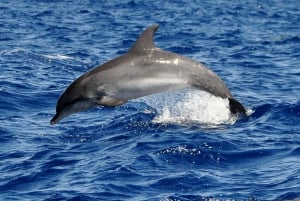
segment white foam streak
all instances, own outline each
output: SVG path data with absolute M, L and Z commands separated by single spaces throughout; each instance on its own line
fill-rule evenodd
M 63 60 L 74 59 L 72 57 L 60 54 L 57 54 L 53 55 L 42 55 L 45 57 L 49 59 L 52 59 L 57 60 L 55 59 L 59 60 Z

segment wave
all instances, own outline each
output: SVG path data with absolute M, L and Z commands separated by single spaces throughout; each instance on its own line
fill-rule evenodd
M 276 128 L 281 129 L 285 129 L 287 125 L 291 128 L 289 130 L 294 132 L 298 132 L 297 125 L 298 127 L 298 120 L 300 116 L 300 101 L 294 103 L 281 102 L 277 103 L 272 103 L 274 104 L 266 103 L 258 106 L 253 110 L 255 111 L 251 116 L 249 119 L 249 122 L 263 124 L 270 126 L 270 125 Z M 276 122 L 276 124 L 271 123 Z M 293 129 L 295 126 L 295 130 Z

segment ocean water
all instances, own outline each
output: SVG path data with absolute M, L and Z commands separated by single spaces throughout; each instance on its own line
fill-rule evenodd
M 227 1 L 223 0 L 207 1 L 86 1 L 70 1 L 2 0 L 0 4 L 0 111 L 0 200 L 151 200 L 170 201 L 205 200 L 209 201 L 230 200 L 300 200 L 300 195 L 300 30 L 300 15 L 299 2 L 291 0 L 263 1 Z M 60 95 L 72 81 L 85 72 L 102 63 L 125 53 L 144 29 L 153 24 L 159 24 L 160 28 L 154 37 L 157 47 L 189 57 L 205 64 L 223 79 L 233 94 L 248 109 L 249 117 L 236 119 L 229 114 L 226 101 L 201 92 L 188 90 L 153 95 L 135 100 L 116 108 L 101 107 L 72 115 L 56 125 L 50 126 L 49 121 L 55 113 L 56 102 Z

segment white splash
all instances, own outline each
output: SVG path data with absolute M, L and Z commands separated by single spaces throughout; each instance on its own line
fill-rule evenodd
M 206 92 L 198 90 L 180 90 L 182 91 L 174 92 L 162 93 L 142 98 L 144 102 L 158 111 L 158 115 L 154 118 L 153 122 L 160 123 L 191 124 L 219 125 L 222 124 L 234 124 L 238 118 L 230 114 L 229 105 L 229 100 L 218 97 Z

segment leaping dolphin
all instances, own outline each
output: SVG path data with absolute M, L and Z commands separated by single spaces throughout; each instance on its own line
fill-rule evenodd
M 207 68 L 202 64 L 195 61 L 172 52 L 164 51 L 154 45 L 153 37 L 159 26 L 154 25 L 149 27 L 142 33 L 134 44 L 127 53 L 103 64 L 87 72 L 71 83 L 64 93 L 60 97 L 57 103 L 55 116 L 51 119 L 50 124 L 55 124 L 67 116 L 74 113 L 86 110 L 99 105 L 106 106 L 118 106 L 124 104 L 129 100 L 157 93 L 188 88 L 194 88 L 206 91 L 216 96 L 224 98 L 228 98 L 230 111 L 234 114 L 239 113 L 245 114 L 246 110 L 242 104 L 235 100 L 229 90 L 221 79 L 211 70 Z

